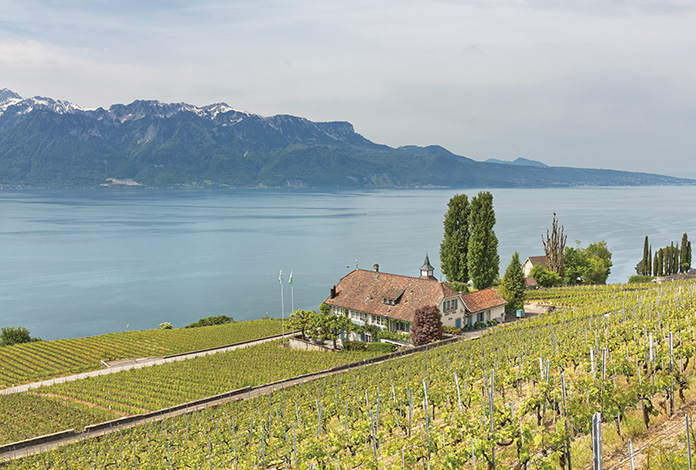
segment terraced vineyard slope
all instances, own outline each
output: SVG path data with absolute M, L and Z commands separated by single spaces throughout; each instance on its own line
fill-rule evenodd
M 194 328 L 181 328 L 177 329 L 130 331 L 83 338 L 76 338 L 20 344 L 11 346 L 0 347 L 0 389 L 13 386 L 102 368 L 100 361 L 169 355 L 230 344 L 280 334 L 282 330 L 281 320 L 272 319 L 229 323 L 222 325 Z
M 384 468 L 388 469 L 545 468 L 583 468 L 591 466 L 592 454 L 588 436 L 592 415 L 601 412 L 604 456 L 625 447 L 627 438 L 639 439 L 675 412 L 682 403 L 691 400 L 696 344 L 696 283 L 675 283 L 664 285 L 586 287 L 561 289 L 545 294 L 550 302 L 567 306 L 564 310 L 493 328 L 482 339 L 466 341 L 339 374 L 263 396 L 125 430 L 116 429 L 105 438 L 91 439 L 6 464 L 8 469 L 79 468 L 174 468 L 309 469 Z M 685 457 L 683 441 L 677 436 L 661 447 L 662 468 L 682 468 Z M 126 400 L 131 404 L 142 402 L 140 396 Z M 246 370 L 251 378 L 257 371 Z

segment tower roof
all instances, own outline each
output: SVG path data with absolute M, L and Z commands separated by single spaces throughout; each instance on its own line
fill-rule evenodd
M 426 255 L 423 266 L 421 266 L 420 270 L 423 271 L 432 271 L 435 269 L 434 268 L 430 263 L 428 254 L 426 254 Z

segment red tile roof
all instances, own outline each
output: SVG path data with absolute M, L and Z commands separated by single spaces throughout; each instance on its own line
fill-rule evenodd
M 411 277 L 367 270 L 357 269 L 343 277 L 339 282 L 336 288 L 336 297 L 326 299 L 325 304 L 370 313 L 408 322 L 413 322 L 413 317 L 415 310 L 421 307 L 434 305 L 439 308 L 444 298 L 457 296 L 458 292 L 445 283 L 432 278 Z M 403 291 L 396 305 L 385 304 L 384 299 L 392 299 Z
M 498 293 L 493 287 L 482 290 L 463 294 L 462 293 L 462 298 L 466 307 L 468 312 L 475 313 L 490 309 L 507 304 L 507 303 Z

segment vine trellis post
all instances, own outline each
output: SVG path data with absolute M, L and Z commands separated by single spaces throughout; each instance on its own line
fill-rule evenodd
M 602 470 L 602 446 L 601 425 L 601 421 L 602 421 L 600 412 L 596 412 L 592 419 L 592 440 L 593 462 L 593 470 Z

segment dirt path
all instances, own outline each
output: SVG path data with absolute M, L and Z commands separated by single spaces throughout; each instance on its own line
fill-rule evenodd
M 50 393 L 37 393 L 29 391 L 30 392 L 26 392 L 34 396 L 55 398 L 80 404 L 90 407 L 112 412 L 118 417 L 128 416 L 128 414 L 120 411 L 114 410 L 104 406 L 98 405 L 94 403 L 63 395 Z M 139 413 L 145 412 L 145 410 L 135 410 Z

